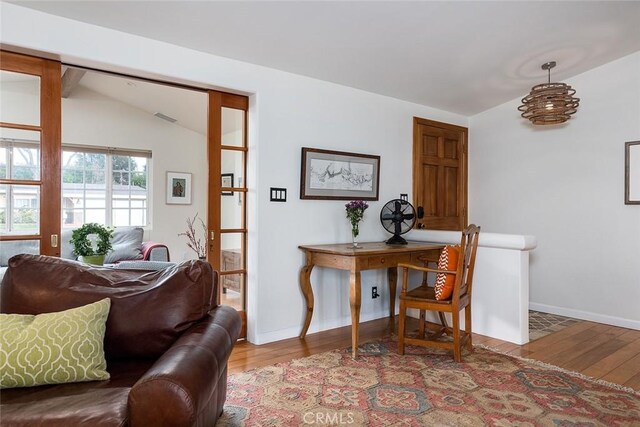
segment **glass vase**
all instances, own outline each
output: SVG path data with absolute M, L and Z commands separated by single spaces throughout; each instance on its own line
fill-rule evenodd
M 359 228 L 358 224 L 352 224 L 352 231 L 351 229 L 352 235 L 352 248 L 356 249 L 360 248 L 359 247 L 357 240 L 359 233 Z

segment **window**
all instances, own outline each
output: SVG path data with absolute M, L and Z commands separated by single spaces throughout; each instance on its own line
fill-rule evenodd
M 39 202 L 39 187 L 31 185 L 3 184 L 0 188 L 0 233 L 24 235 L 38 234 L 40 213 Z M 6 138 L 0 138 L 0 179 L 13 179 L 25 181 L 37 181 L 39 177 L 40 166 L 39 143 Z
M 63 146 L 62 173 L 62 227 L 67 228 L 76 228 L 87 222 L 95 222 L 111 226 L 145 226 L 150 224 L 149 211 L 149 193 L 148 183 L 151 152 L 110 149 Z M 37 186 L 0 184 L 0 232 L 7 234 L 38 234 L 40 209 L 39 204 L 39 190 Z M 39 180 L 40 144 L 35 141 L 0 138 L 0 179 L 12 178 L 26 181 Z
M 145 226 L 150 223 L 149 212 L 149 171 L 152 152 L 137 152 L 121 150 L 63 146 L 62 171 L 62 228 L 75 228 L 85 223 L 95 222 L 111 226 Z

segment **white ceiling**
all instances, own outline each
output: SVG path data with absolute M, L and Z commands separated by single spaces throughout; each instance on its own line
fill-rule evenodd
M 159 84 L 141 80 L 125 78 L 108 74 L 91 71 L 87 71 L 78 84 L 102 95 L 142 110 L 152 115 L 159 112 L 177 120 L 177 125 L 187 128 L 203 135 L 207 134 L 208 97 L 206 93 Z M 74 96 L 72 91 L 70 98 Z
M 559 64 L 552 74 L 552 80 L 566 80 L 575 75 L 631 53 L 640 50 L 640 2 L 397 2 L 310 2 L 253 2 L 135 1 L 117 2 L 35 1 L 18 4 L 46 12 L 223 56 L 338 83 L 466 115 L 472 115 L 525 94 L 533 85 L 546 80 L 546 73 L 539 68 L 542 63 L 555 59 Z

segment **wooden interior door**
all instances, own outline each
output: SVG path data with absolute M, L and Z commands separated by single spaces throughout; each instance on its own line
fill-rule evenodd
M 414 205 L 418 211 L 417 228 L 444 230 L 463 230 L 467 224 L 467 128 L 420 118 L 414 118 L 413 184 Z
M 209 167 L 209 192 L 208 223 L 209 231 L 208 260 L 220 274 L 218 301 L 222 304 L 234 307 L 241 314 L 243 321 L 241 338 L 246 338 L 246 308 L 247 274 L 246 256 L 247 252 L 247 206 L 246 202 L 247 188 L 246 178 L 248 149 L 247 144 L 247 123 L 248 97 L 214 91 L 209 91 L 209 129 L 208 133 Z
M 17 253 L 29 253 L 60 256 L 60 219 L 61 201 L 60 192 L 61 170 L 61 64 L 58 62 L 4 51 L 0 51 L 0 249 L 2 261 Z

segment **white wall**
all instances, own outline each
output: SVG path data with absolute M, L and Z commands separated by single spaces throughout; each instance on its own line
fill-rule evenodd
M 186 217 L 193 217 L 197 212 L 206 222 L 208 173 L 206 137 L 193 131 L 157 118 L 144 111 L 92 91 L 80 85 L 73 92 L 72 96 L 62 101 L 62 144 L 73 144 L 148 150 L 152 151 L 151 184 L 151 223 L 147 228 L 146 239 L 168 245 L 172 261 L 196 258 L 196 254 L 186 246 L 186 238 L 176 235 L 186 230 Z M 167 171 L 187 172 L 192 173 L 192 205 L 166 205 L 166 175 Z M 207 121 L 207 110 L 192 112 L 201 115 L 203 121 Z
M 343 202 L 301 201 L 299 197 L 300 146 L 378 154 L 382 156 L 380 202 L 372 203 L 362 228 L 362 240 L 384 238 L 376 216 L 383 203 L 402 192 L 411 193 L 411 163 L 412 115 L 470 127 L 470 220 L 483 226 L 483 230 L 535 235 L 540 245 L 531 254 L 531 299 L 533 307 L 635 327 L 639 325 L 640 277 L 640 207 L 623 205 L 623 142 L 640 139 L 640 58 L 638 53 L 569 79 L 583 101 L 578 113 L 565 125 L 547 128 L 532 128 L 517 113 L 519 98 L 473 117 L 469 123 L 465 117 L 325 82 L 215 56 L 42 13 L 1 2 L 0 41 L 8 48 L 48 55 L 75 64 L 251 94 L 249 128 L 249 282 L 249 339 L 255 343 L 298 335 L 304 313 L 297 275 L 303 258 L 296 245 L 349 240 L 349 228 L 343 213 Z M 347 275 L 319 269 L 311 275 L 317 304 L 310 332 L 349 323 Z M 387 303 L 384 285 L 382 298 L 373 301 L 364 297 L 361 320 L 383 316 Z M 268 203 L 269 186 L 288 187 L 288 203 Z M 363 296 L 369 295 L 368 285 L 386 283 L 383 272 L 363 273 Z
M 372 203 L 361 230 L 363 240 L 379 240 L 386 236 L 378 221 L 379 211 L 385 201 L 411 191 L 412 116 L 417 116 L 467 126 L 467 118 L 458 115 L 334 84 L 207 54 L 30 10 L 11 4 L 2 3 L 1 40 L 6 46 L 48 53 L 69 63 L 182 82 L 214 88 L 226 88 L 251 94 L 249 120 L 248 224 L 249 228 L 248 332 L 250 341 L 259 343 L 298 335 L 303 322 L 303 300 L 298 283 L 298 272 L 304 260 L 297 246 L 301 244 L 347 242 L 350 238 L 349 226 L 344 215 L 344 203 L 339 201 L 304 201 L 299 199 L 300 163 L 301 147 L 305 146 L 381 155 L 380 201 Z M 311 274 L 317 304 L 310 332 L 350 324 L 348 301 L 348 274 L 319 269 Z M 373 301 L 368 298 L 370 285 L 387 283 L 383 270 L 363 273 L 363 299 L 361 321 L 386 315 L 388 304 L 386 286 L 380 286 L 383 297 Z M 288 188 L 288 203 L 269 203 L 269 190 L 271 186 Z
M 578 111 L 570 121 L 560 126 L 533 127 L 520 117 L 517 110 L 520 100 L 514 100 L 472 117 L 470 121 L 469 190 L 470 219 L 488 230 L 536 235 L 539 245 L 531 254 L 530 300 L 531 308 L 623 326 L 640 328 L 640 206 L 624 205 L 624 141 L 640 140 L 640 52 L 639 52 L 566 80 L 576 89 L 581 101 Z

